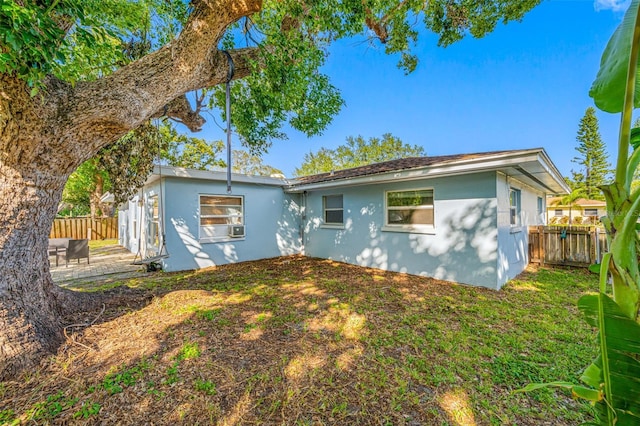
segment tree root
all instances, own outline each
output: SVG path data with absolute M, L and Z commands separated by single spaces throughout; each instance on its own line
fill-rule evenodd
M 103 311 L 108 308 L 127 306 L 139 306 L 147 304 L 152 298 L 153 294 L 146 290 L 134 289 L 124 285 L 100 292 L 82 292 L 74 291 L 54 286 L 53 292 L 62 316 L 79 313 L 96 311 L 102 307 Z

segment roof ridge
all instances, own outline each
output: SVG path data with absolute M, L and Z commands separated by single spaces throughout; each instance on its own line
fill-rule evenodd
M 387 172 L 403 170 L 428 166 L 453 160 L 474 159 L 479 157 L 496 155 L 501 154 L 512 154 L 537 151 L 544 151 L 544 148 L 529 148 L 531 149 L 504 150 L 470 153 L 453 154 L 434 156 L 421 156 L 405 157 L 343 169 L 334 170 L 326 172 L 293 178 L 291 182 L 291 186 L 313 183 L 317 183 L 331 181 L 346 178 L 374 175 Z

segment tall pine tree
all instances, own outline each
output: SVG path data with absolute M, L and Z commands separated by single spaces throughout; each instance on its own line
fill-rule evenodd
M 582 170 L 574 174 L 574 180 L 572 189 L 581 191 L 589 199 L 603 200 L 604 198 L 599 186 L 604 184 L 610 169 L 610 164 L 607 159 L 608 156 L 605 151 L 605 146 L 601 138 L 599 131 L 599 124 L 593 107 L 588 107 L 580 122 L 576 139 L 578 143 L 576 150 L 579 154 L 572 161 L 580 165 Z M 582 179 L 575 179 L 579 176 Z

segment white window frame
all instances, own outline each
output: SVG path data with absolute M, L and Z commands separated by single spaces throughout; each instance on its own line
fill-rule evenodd
M 420 188 L 413 188 L 388 190 L 384 192 L 384 224 L 382 228 L 383 231 L 399 232 L 418 233 L 430 234 L 435 232 L 435 191 L 433 187 L 422 187 Z M 432 197 L 432 204 L 430 205 L 413 206 L 414 209 L 432 210 L 433 214 L 433 224 L 390 224 L 388 219 L 390 210 L 402 210 L 407 208 L 409 206 L 389 206 L 388 203 L 389 194 L 392 193 L 415 192 L 418 191 L 431 191 Z
M 244 237 L 236 238 L 230 236 L 230 231 L 232 226 L 245 226 L 245 201 L 244 196 L 221 194 L 199 194 L 198 199 L 198 217 L 199 241 L 204 242 L 222 242 L 231 240 L 235 241 L 244 239 Z M 240 200 L 240 214 L 208 215 L 202 215 L 202 197 L 234 198 Z M 201 220 L 204 218 L 227 218 L 227 223 L 223 224 L 203 225 Z M 218 236 L 213 236 L 204 234 L 202 229 L 206 227 L 218 228 L 227 228 Z M 232 207 L 238 207 L 238 205 L 228 205 Z M 218 205 L 222 207 L 226 205 Z
M 147 233 L 146 237 L 147 243 L 147 256 L 159 253 L 160 243 L 161 245 L 160 226 L 159 199 L 157 194 L 148 196 L 148 202 Z
M 537 199 L 537 205 L 538 215 L 542 217 L 544 213 L 545 208 L 544 203 L 544 201 L 542 197 L 538 196 Z
M 585 208 L 584 211 L 584 216 L 590 216 L 588 217 L 598 216 L 598 209 L 596 208 Z M 587 211 L 595 211 L 595 214 L 588 214 Z
M 323 210 L 323 227 L 332 228 L 344 228 L 344 194 L 328 194 L 322 196 Z M 338 211 L 342 212 L 342 222 L 327 222 L 327 212 L 331 211 Z M 341 201 L 342 207 L 338 208 L 328 208 L 326 201 L 328 197 L 340 197 Z
M 522 192 L 519 188 L 509 187 L 509 211 L 510 225 L 513 227 L 518 227 L 522 226 L 521 211 L 522 213 Z M 512 201 L 515 200 L 515 203 Z
M 562 217 L 564 214 L 564 210 L 562 209 L 554 209 L 554 216 L 557 217 Z

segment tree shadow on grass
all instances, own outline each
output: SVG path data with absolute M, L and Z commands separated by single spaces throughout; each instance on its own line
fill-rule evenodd
M 153 285 L 156 297 L 149 303 L 103 314 L 93 326 L 75 332 L 71 341 L 42 368 L 22 377 L 20 382 L 3 383 L 0 401 L 4 407 L 12 407 L 16 417 L 33 415 L 40 422 L 64 423 L 195 424 L 461 424 L 488 423 L 495 413 L 511 413 L 504 404 L 527 403 L 526 396 L 505 396 L 504 389 L 490 389 L 499 396 L 487 402 L 495 405 L 492 414 L 482 407 L 483 396 L 473 389 L 492 385 L 485 376 L 474 383 L 465 375 L 480 366 L 472 359 L 461 359 L 475 341 L 468 342 L 460 337 L 470 318 L 480 316 L 469 304 L 476 298 L 499 304 L 501 293 L 454 285 L 423 278 L 296 256 L 227 266 L 207 271 L 165 274 L 150 281 L 130 282 L 135 286 Z M 472 324 L 477 334 L 489 333 L 480 322 Z M 489 329 L 501 319 L 487 320 Z

